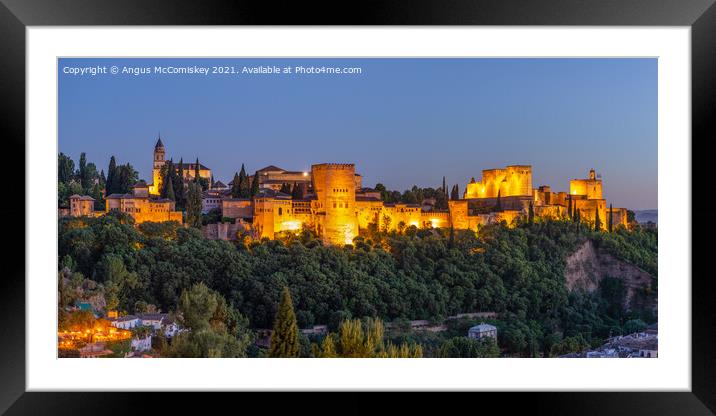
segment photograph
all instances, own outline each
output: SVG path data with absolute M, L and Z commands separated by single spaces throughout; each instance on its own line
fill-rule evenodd
M 57 67 L 57 358 L 658 358 L 658 68 L 657 57 L 525 58 L 490 57 L 57 57 Z

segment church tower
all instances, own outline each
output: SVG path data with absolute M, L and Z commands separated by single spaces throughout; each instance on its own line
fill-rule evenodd
M 149 189 L 150 194 L 159 195 L 161 188 L 161 176 L 160 172 L 165 163 L 165 149 L 160 136 L 158 136 L 158 139 L 155 145 L 153 156 L 153 182 Z

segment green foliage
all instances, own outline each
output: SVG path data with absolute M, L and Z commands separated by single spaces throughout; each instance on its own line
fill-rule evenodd
M 356 240 L 352 250 L 322 245 L 309 230 L 284 241 L 255 241 L 248 244 L 203 239 L 200 230 L 164 223 L 144 223 L 135 228 L 129 218 L 115 213 L 97 218 L 61 218 L 58 225 L 60 266 L 69 268 L 66 283 L 75 272 L 98 285 L 106 285 L 108 274 L 120 276 L 119 287 L 107 287 L 109 294 L 115 293 L 121 307 L 131 310 L 139 300 L 165 311 L 174 310 L 184 290 L 201 281 L 248 319 L 252 328 L 271 328 L 274 322 L 282 289 L 289 287 L 297 321 L 302 325 L 327 324 L 332 332 L 338 332 L 342 321 L 369 316 L 391 321 L 397 319 L 427 319 L 477 311 L 496 311 L 500 316 L 499 322 L 490 322 L 498 327 L 499 344 L 505 355 L 530 356 L 549 355 L 552 346 L 564 337 L 582 336 L 588 344 L 597 343 L 611 334 L 623 333 L 626 321 L 639 318 L 650 324 L 655 318 L 647 313 L 623 311 L 610 288 L 593 293 L 569 292 L 565 286 L 565 258 L 588 240 L 620 259 L 636 265 L 654 276 L 654 281 L 645 296 L 652 299 L 656 296 L 657 230 L 638 230 L 631 232 L 619 229 L 611 233 L 595 233 L 568 221 L 541 221 L 512 228 L 492 224 L 481 228 L 479 234 L 465 230 L 454 230 L 452 245 L 448 229 L 405 231 L 403 235 L 376 230 Z M 398 346 L 403 342 L 423 343 L 425 355 L 435 356 L 443 340 L 423 335 L 406 335 L 402 338 L 393 337 L 388 340 Z M 453 328 L 448 337 L 466 336 L 467 328 Z M 118 259 L 124 264 L 124 271 L 116 265 Z
M 441 346 L 439 356 L 443 358 L 499 358 L 500 352 L 495 340 L 489 337 L 479 340 L 468 338 L 464 337 L 455 337 L 448 340 Z
M 197 228 L 201 228 L 202 222 L 202 193 L 201 186 L 195 182 L 188 183 L 188 190 L 186 204 L 186 221 L 189 226 Z
M 381 319 L 368 318 L 364 320 L 354 319 L 345 320 L 341 322 L 338 334 L 327 334 L 320 347 L 314 343 L 313 348 L 314 356 L 324 358 L 332 358 L 336 357 L 347 358 L 421 358 L 423 354 L 422 347 L 418 344 L 411 344 L 404 342 L 399 345 L 384 341 L 384 327 Z
M 245 357 L 248 345 L 252 342 L 252 338 L 246 329 L 246 320 L 226 302 L 223 296 L 210 289 L 202 283 L 192 285 L 191 289 L 183 291 L 178 304 L 179 323 L 189 330 L 180 333 L 174 337 L 166 353 L 166 357 L 184 357 L 223 358 Z
M 570 337 L 565 338 L 558 342 L 553 345 L 550 351 L 550 357 L 556 357 L 567 354 L 572 353 L 577 353 L 582 351 L 590 347 L 590 345 L 584 338 L 580 333 L 578 335 Z
M 288 287 L 284 287 L 282 292 L 280 305 L 276 317 L 271 337 L 269 355 L 270 357 L 285 358 L 298 357 L 300 352 L 298 327 L 294 311 L 290 293 Z
M 253 176 L 250 188 L 250 197 L 253 198 L 257 196 L 259 192 L 259 177 L 258 172 L 255 172 Z

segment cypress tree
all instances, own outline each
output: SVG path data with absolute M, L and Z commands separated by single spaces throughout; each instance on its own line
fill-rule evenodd
M 200 167 L 199 160 L 197 157 L 195 167 L 195 171 L 194 176 L 195 174 L 194 181 L 195 183 L 199 183 L 200 179 Z
M 111 157 L 107 174 L 106 195 L 109 195 L 114 193 L 118 193 L 117 187 L 118 181 L 118 175 L 116 161 L 114 156 Z
M 284 287 L 282 293 L 281 301 L 276 316 L 273 331 L 271 335 L 269 357 L 288 358 L 299 357 L 300 347 L 298 328 L 290 294 L 288 287 Z
M 529 224 L 533 224 L 534 222 L 534 208 L 533 203 L 531 200 L 530 203 L 528 213 L 528 222 Z
M 456 200 L 460 199 L 459 192 L 459 187 L 456 183 L 451 190 L 451 195 L 450 199 L 452 200 Z
M 173 172 L 175 172 L 173 162 L 171 159 L 166 162 L 162 168 L 160 175 L 162 176 L 162 183 L 160 191 L 160 196 L 163 198 L 167 198 L 167 194 L 168 184 L 172 183 L 174 179 L 173 176 Z
M 571 195 L 570 193 L 568 196 L 568 207 L 567 209 L 569 218 L 572 220 L 574 220 L 573 211 L 573 207 Z
M 166 192 L 165 198 L 175 201 L 176 200 L 174 191 L 173 186 L 173 181 L 168 181 L 165 186 Z
M 501 192 L 502 191 L 498 190 L 497 200 L 496 202 L 495 211 L 500 212 L 502 211 L 501 198 Z
M 86 156 L 85 152 L 82 152 L 80 156 L 79 162 L 78 177 L 80 184 L 82 188 L 85 192 L 89 192 L 90 186 L 87 173 L 87 169 Z
M 242 164 L 241 170 L 239 175 L 241 180 L 240 181 L 240 187 L 241 197 L 244 198 L 249 198 L 250 196 L 250 187 L 249 178 L 247 174 L 246 173 L 244 165 Z
M 608 232 L 610 232 L 611 234 L 613 227 L 613 210 L 612 205 L 611 203 L 609 208 L 608 227 Z
M 293 188 L 291 192 L 292 199 L 302 199 L 303 197 L 303 193 L 302 188 L 301 190 L 302 185 L 297 183 L 294 183 Z
M 444 194 L 446 199 L 448 199 L 448 192 L 446 186 L 446 179 L 444 175 L 442 185 L 442 190 Z
M 183 207 L 185 202 L 184 181 L 184 169 L 183 158 L 180 158 L 180 161 L 177 174 L 177 180 L 175 181 L 174 190 L 176 196 L 176 200 L 179 207 Z
M 600 220 L 598 207 L 597 205 L 595 212 L 595 223 L 594 228 L 595 226 L 595 231 L 600 231 L 601 229 L 601 222 Z
M 240 178 L 236 171 L 232 182 L 231 193 L 232 198 L 239 198 L 240 194 Z
M 250 191 L 250 197 L 253 198 L 257 196 L 259 192 L 259 187 L 258 176 L 259 178 L 258 171 L 254 173 L 252 181 Z
M 190 226 L 197 228 L 201 228 L 202 223 L 201 208 L 202 210 L 201 201 L 202 203 L 201 194 L 201 188 L 200 184 L 194 182 L 190 182 L 188 188 L 186 208 L 187 222 Z
M 105 176 L 104 170 L 101 170 L 100 174 L 99 183 L 101 188 L 105 188 L 106 190 L 106 184 L 107 180 Z

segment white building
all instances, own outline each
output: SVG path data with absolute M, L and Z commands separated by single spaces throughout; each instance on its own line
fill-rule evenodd
M 137 326 L 141 325 L 139 318 L 133 315 L 126 315 L 116 318 L 109 318 L 110 325 L 114 326 L 114 327 L 123 329 L 128 330 Z
M 497 328 L 494 326 L 489 324 L 481 323 L 482 324 L 471 327 L 468 332 L 468 337 L 474 339 L 482 339 L 486 337 L 491 337 L 497 341 Z
M 152 335 L 148 335 L 143 338 L 131 338 L 131 347 L 132 351 L 139 352 L 150 350 L 152 347 Z
M 155 330 L 160 330 L 162 327 L 168 315 L 164 313 L 155 313 L 153 314 L 141 314 L 137 315 L 141 325 L 151 327 Z

